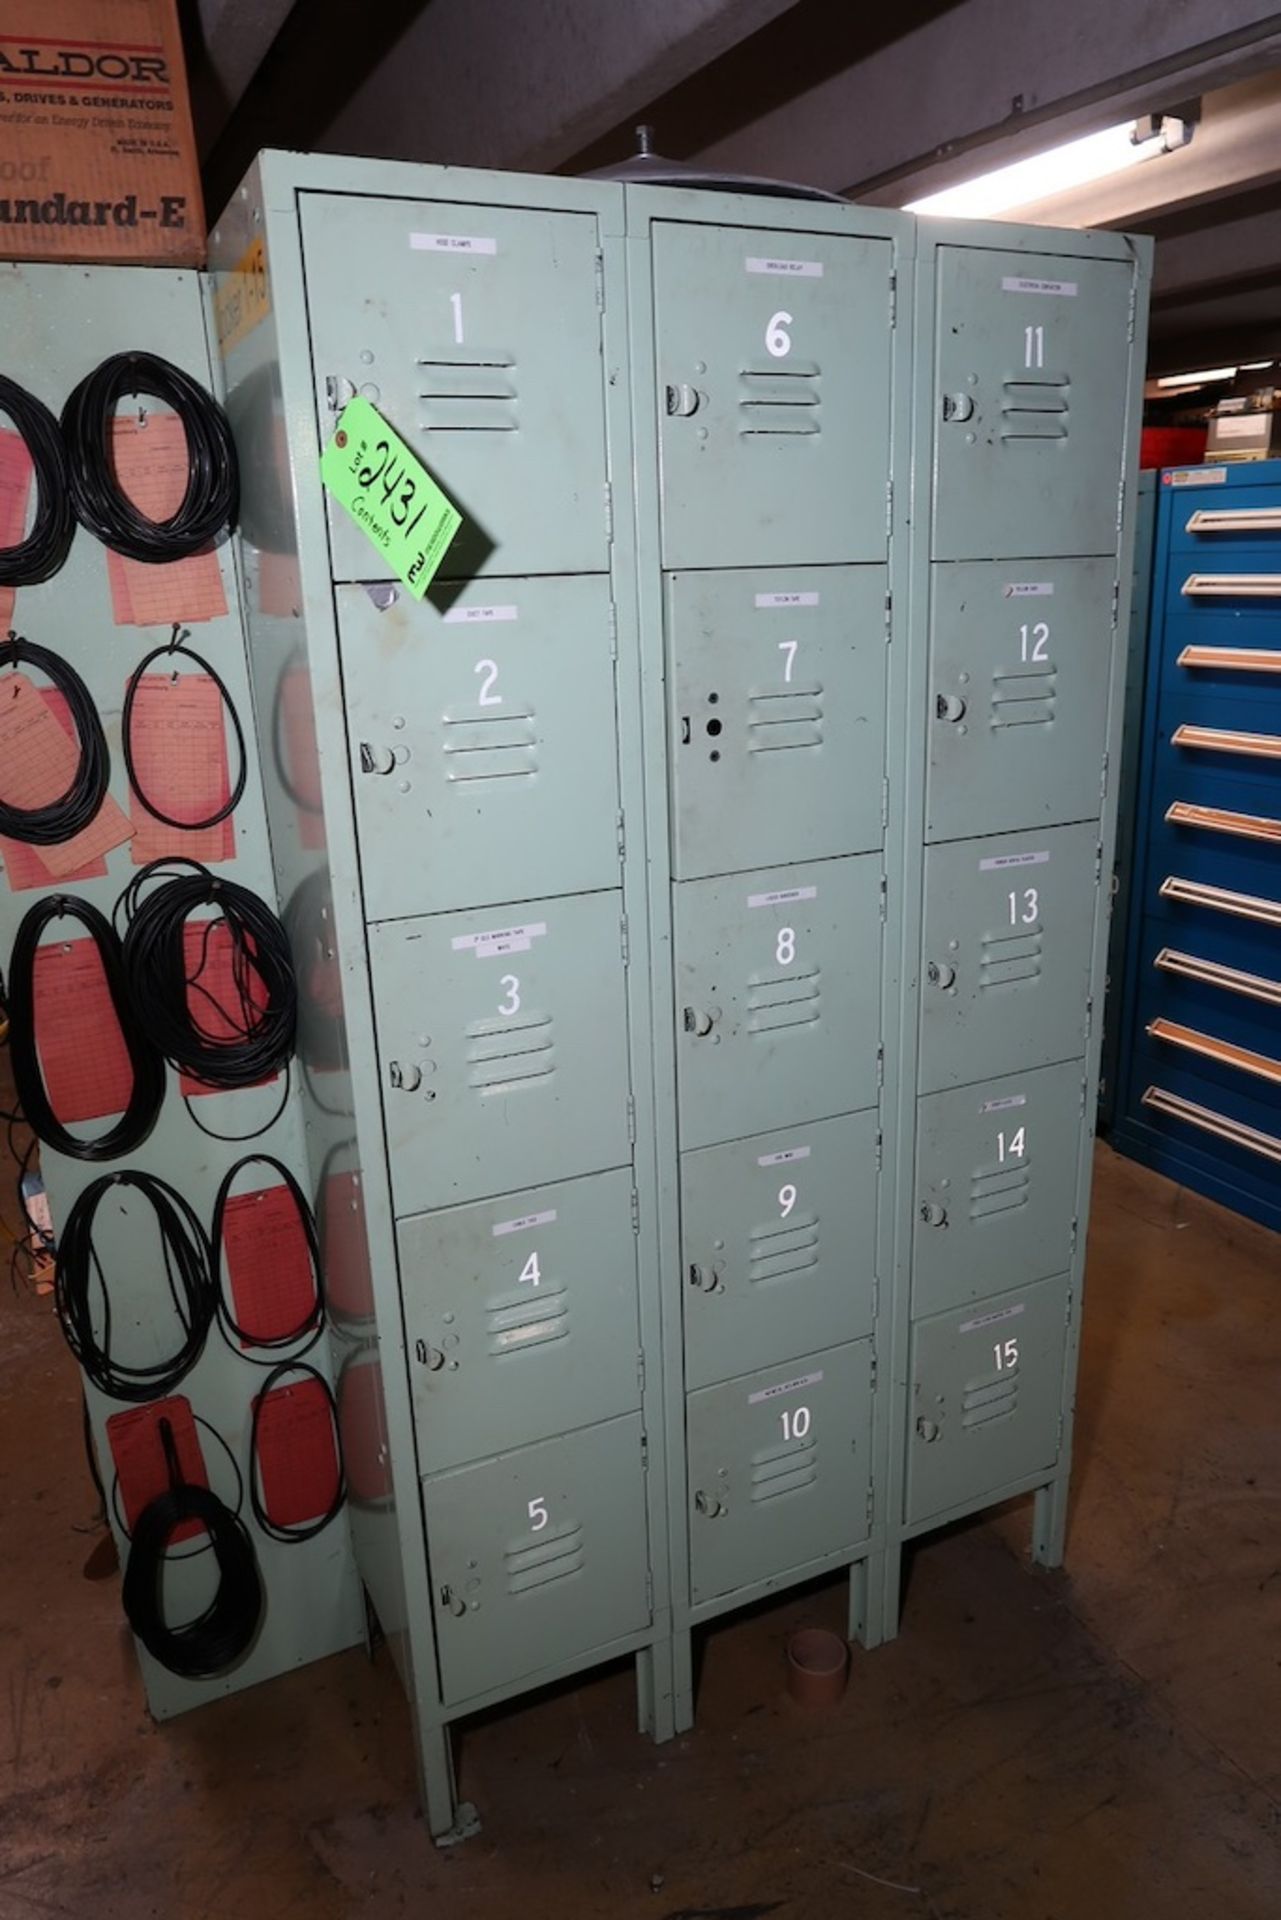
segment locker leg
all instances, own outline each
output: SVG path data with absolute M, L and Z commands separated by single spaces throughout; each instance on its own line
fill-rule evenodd
M 849 1593 L 848 1638 L 857 1639 L 867 1650 L 879 1646 L 884 1638 L 884 1552 L 876 1551 L 850 1567 Z
M 673 1707 L 674 1729 L 676 1733 L 688 1732 L 694 1724 L 694 1700 L 692 1654 L 692 1637 L 688 1628 L 674 1633 L 672 1640 L 673 1676 Z
M 1033 1560 L 1048 1568 L 1060 1567 L 1064 1557 L 1067 1516 L 1068 1479 L 1066 1475 L 1060 1475 L 1046 1486 L 1036 1490 L 1034 1501 L 1031 1552 Z
M 421 1797 L 430 1831 L 436 1844 L 442 1848 L 454 1845 L 480 1831 L 480 1819 L 474 1806 L 469 1802 L 458 1803 L 451 1730 L 447 1724 L 432 1725 L 421 1719 L 418 1726 L 418 1754 Z
M 882 1582 L 883 1608 L 881 1624 L 883 1642 L 897 1637 L 900 1623 L 901 1601 L 901 1573 L 902 1553 L 901 1544 L 893 1543 L 885 1550 Z
M 671 1739 L 675 1733 L 673 1691 L 673 1655 L 671 1637 L 666 1635 L 636 1654 L 636 1675 L 639 1729 L 658 1743 Z

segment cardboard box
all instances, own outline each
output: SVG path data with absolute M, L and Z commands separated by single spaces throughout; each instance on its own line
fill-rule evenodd
M 205 255 L 204 213 L 175 0 L 4 0 L 0 7 L 0 259 L 203 266 Z

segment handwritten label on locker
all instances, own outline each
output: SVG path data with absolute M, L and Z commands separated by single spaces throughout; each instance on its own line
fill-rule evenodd
M 208 1487 L 208 1477 L 191 1405 L 184 1396 L 175 1396 L 114 1414 L 106 1423 L 106 1434 L 119 1484 L 120 1503 L 130 1534 L 147 1505 L 170 1490 L 170 1473 L 160 1429 L 162 1419 L 170 1426 L 181 1479 L 188 1485 Z M 203 1524 L 195 1518 L 180 1525 L 169 1538 L 172 1545 L 204 1533 Z
M 176 621 L 193 624 L 226 616 L 228 609 L 218 554 L 212 550 L 158 565 L 136 561 L 109 550 L 106 558 L 115 626 L 167 625 Z M 178 415 L 148 411 L 143 415 L 117 415 L 112 422 L 112 462 L 121 488 L 140 511 L 155 522 L 171 518 L 183 500 L 189 477 L 189 454 L 185 430 Z
M 65 731 L 41 691 L 19 671 L 0 681 L 0 797 L 9 805 L 27 811 L 53 802 L 67 792 L 76 777 L 79 755 L 73 731 Z M 80 833 L 63 842 L 41 848 L 39 857 L 53 878 L 62 879 L 129 839 L 133 830 L 118 804 L 107 794 L 93 822 Z
M 748 1404 L 753 1405 L 801 1390 L 822 1381 L 825 1375 L 821 1369 L 750 1393 L 748 1397 Z
M 1020 1108 L 1026 1105 L 1026 1096 L 1022 1094 L 1017 1094 L 989 1100 L 983 1102 L 980 1110 L 983 1115 Z
M 962 1334 L 984 1329 L 993 1325 L 1024 1314 L 1024 1303 L 1019 1303 L 1009 1307 L 991 1312 L 962 1323 L 957 1331 Z
M 270 1519 L 279 1527 L 299 1526 L 324 1514 L 334 1499 L 340 1476 L 337 1440 L 327 1395 L 318 1381 L 306 1378 L 279 1386 L 257 1401 L 259 1412 L 256 1468 L 260 1479 L 263 1504 Z
M 547 935 L 547 924 L 541 922 L 510 928 L 492 930 L 474 934 L 456 936 L 450 941 L 453 951 L 473 951 L 478 959 L 528 951 L 533 939 Z
M 136 689 L 132 715 L 132 745 L 138 781 L 154 803 L 176 819 L 202 820 L 222 809 L 231 793 L 222 698 L 213 677 L 199 673 L 157 673 L 144 675 Z M 212 864 L 232 859 L 236 847 L 232 817 L 198 830 L 171 827 L 157 820 L 132 793 L 130 810 L 135 833 L 130 856 L 137 866 L 173 854 Z
M 19 544 L 25 536 L 34 468 L 29 452 L 21 435 L 12 429 L 0 428 L 0 547 L 8 548 Z M 17 589 L 10 586 L 0 586 L 0 632 L 6 630 L 12 619 Z
M 1078 282 L 1013 276 L 1007 276 L 1002 279 L 1002 291 L 1014 293 L 1069 297 L 1075 297 L 1078 292 Z
M 986 857 L 980 860 L 979 867 L 980 872 L 995 871 L 1002 871 L 1039 865 L 1048 863 L 1050 854 L 1048 850 L 1034 852 Z
M 287 1187 L 279 1185 L 230 1196 L 224 1212 L 223 1236 L 236 1322 L 258 1344 L 282 1339 L 305 1322 L 316 1301 L 316 1284 L 305 1227 Z
M 113 1007 L 97 947 L 89 937 L 68 941 L 45 941 L 36 950 L 33 973 L 34 1022 L 42 1075 L 54 1114 L 65 1126 L 123 1113 L 131 1095 L 133 1080 L 128 1053 Z
M 1055 590 L 1053 582 L 1027 582 L 1023 583 L 1007 583 L 1003 588 L 1003 597 L 1009 599 L 1053 596 Z
M 816 607 L 820 604 L 820 595 L 817 591 L 757 593 L 753 598 L 756 609 L 792 609 Z
M 816 885 L 749 895 L 746 900 L 749 909 L 787 905 L 816 899 L 818 890 Z
M 483 237 L 433 233 L 411 232 L 409 236 L 410 250 L 440 252 L 478 256 L 495 256 L 498 250 L 496 240 L 491 237 Z
M 810 1158 L 811 1148 L 805 1145 L 758 1156 L 757 1163 L 761 1168 L 794 1163 Z
M 748 256 L 745 262 L 746 271 L 752 274 L 796 278 L 821 278 L 824 274 L 823 262 L 791 259 Z
M 423 598 L 462 522 L 462 516 L 407 445 L 383 419 L 363 395 L 355 395 L 345 406 L 321 459 L 321 477 L 330 494 L 346 510 L 414 596 Z
M 45 862 L 40 848 L 0 836 L 0 852 L 11 891 L 18 892 L 48 887 L 53 876 Z M 59 688 L 41 688 L 41 697 L 73 745 L 76 739 L 75 723 L 65 695 Z M 106 860 L 99 854 L 73 870 L 55 876 L 62 881 L 75 882 L 105 876 L 107 872 Z
M 553 1223 L 557 1220 L 557 1209 L 548 1209 L 493 1225 L 491 1232 L 493 1237 L 505 1236 Z
M 517 621 L 519 609 L 514 605 L 453 607 L 446 611 L 443 617 L 446 624 L 487 624 Z
M 208 1041 L 228 1041 L 243 1037 L 266 1006 L 266 986 L 250 959 L 244 970 L 243 981 L 237 978 L 237 952 L 228 924 L 221 918 L 188 921 L 183 929 L 188 1011 L 194 1026 Z M 188 1095 L 207 1095 L 221 1091 L 185 1072 L 180 1077 L 181 1090 Z

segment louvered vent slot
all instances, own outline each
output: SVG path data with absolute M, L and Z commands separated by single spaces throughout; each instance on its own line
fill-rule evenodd
M 974 1173 L 971 1184 L 969 1215 L 971 1220 L 980 1220 L 1024 1207 L 1028 1204 L 1030 1184 L 1030 1164 L 1025 1160 L 1019 1164 Z
M 487 1350 L 493 1357 L 501 1357 L 566 1338 L 570 1332 L 569 1301 L 563 1286 L 540 1286 L 518 1301 L 491 1304 L 486 1315 Z
M 419 360 L 415 365 L 419 385 L 420 429 L 427 433 L 478 432 L 511 432 L 519 429 L 518 395 L 514 379 L 515 358 L 507 354 L 484 359 Z
M 753 1457 L 751 1472 L 751 1499 L 753 1503 L 764 1502 L 805 1488 L 813 1484 L 817 1477 L 816 1443 L 812 1437 L 801 1441 L 784 1442 L 757 1452 Z
M 817 1023 L 820 1016 L 820 969 L 814 968 L 808 972 L 783 978 L 753 978 L 749 983 L 747 1029 L 751 1034 L 770 1033 L 793 1027 L 802 1027 Z
M 750 1236 L 750 1282 L 755 1283 L 781 1279 L 817 1267 L 819 1238 L 817 1219 L 812 1213 L 752 1229 Z
M 983 941 L 980 968 L 980 987 L 986 989 L 1039 978 L 1042 968 L 1043 934 L 1037 929 L 1027 932 L 1018 932 L 1007 935 L 987 935 Z
M 778 435 L 817 435 L 820 430 L 820 371 L 815 363 L 760 369 L 741 369 L 738 405 L 740 436 Z
M 534 1543 L 506 1550 L 504 1561 L 508 1593 L 518 1595 L 551 1584 L 581 1571 L 586 1561 L 581 1523 L 568 1523 Z
M 447 779 L 453 782 L 528 777 L 537 773 L 536 732 L 533 710 L 490 716 L 465 715 L 460 717 L 446 716 L 443 727 L 443 748 Z
M 754 753 L 821 747 L 823 736 L 823 690 L 821 686 L 810 688 L 794 688 L 786 691 L 754 694 L 749 698 L 748 751 Z
M 1018 1398 L 1018 1372 L 998 1377 L 993 1376 L 967 1383 L 963 1393 L 961 1419 L 963 1430 L 972 1430 L 983 1427 L 1010 1416 L 1016 1411 Z
M 1050 724 L 1055 716 L 1057 676 L 1052 665 L 1027 671 L 998 671 L 993 674 L 989 724 L 994 728 Z
M 506 1091 L 549 1078 L 554 1070 L 553 1020 L 549 1015 L 531 1015 L 525 1018 L 506 1021 L 490 1019 L 471 1023 L 467 1029 L 468 1046 L 467 1053 L 469 1086 L 484 1093 Z
M 1046 374 L 1041 376 L 1007 380 L 1003 388 L 1000 437 L 1003 441 L 1046 440 L 1066 441 L 1069 429 L 1069 400 L 1070 382 L 1066 375 Z

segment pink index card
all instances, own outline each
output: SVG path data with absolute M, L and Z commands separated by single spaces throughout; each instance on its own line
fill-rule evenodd
M 85 937 L 69 941 L 46 941 L 36 949 L 33 972 L 33 1017 L 38 1057 L 49 1102 L 57 1119 L 65 1126 L 121 1114 L 127 1106 L 133 1089 L 132 1067 L 111 999 L 98 950 L 92 939 Z
M 77 767 L 77 747 L 71 734 L 64 730 L 40 690 L 20 672 L 0 676 L 0 800 L 21 810 L 32 810 L 56 800 L 70 787 Z M 39 857 L 54 879 L 63 879 L 127 840 L 134 831 L 116 801 L 107 793 L 93 823 L 66 841 L 40 848 Z
M 43 850 L 30 844 L 0 836 L 0 848 L 10 890 L 16 892 L 48 888 L 54 878 L 42 857 Z M 40 690 L 45 703 L 69 738 L 75 741 L 75 727 L 66 697 L 60 689 L 50 687 Z M 73 871 L 56 877 L 63 881 L 77 881 L 106 876 L 106 861 L 100 854 Z
M 211 550 L 159 565 L 133 560 L 109 550 L 107 560 L 115 626 L 140 626 L 200 623 L 227 615 L 228 608 L 217 551 Z M 182 502 L 188 478 L 188 450 L 185 430 L 177 414 L 147 412 L 142 423 L 136 415 L 117 415 L 112 422 L 112 459 L 121 489 L 141 512 L 157 522 L 171 516 Z
M 0 427 L 0 548 L 12 547 L 20 543 L 24 537 L 34 469 L 25 441 L 16 430 Z M 0 638 L 12 622 L 17 589 L 0 585 Z
M 215 681 L 207 673 L 144 674 L 135 692 L 131 725 L 132 748 L 137 780 L 152 801 L 175 819 L 201 821 L 222 809 L 231 794 L 222 699 Z M 130 855 L 135 865 L 178 854 L 208 865 L 229 861 L 235 854 L 234 824 L 231 815 L 211 827 L 192 829 L 174 828 L 155 818 L 133 792 L 129 809 L 135 833 Z

